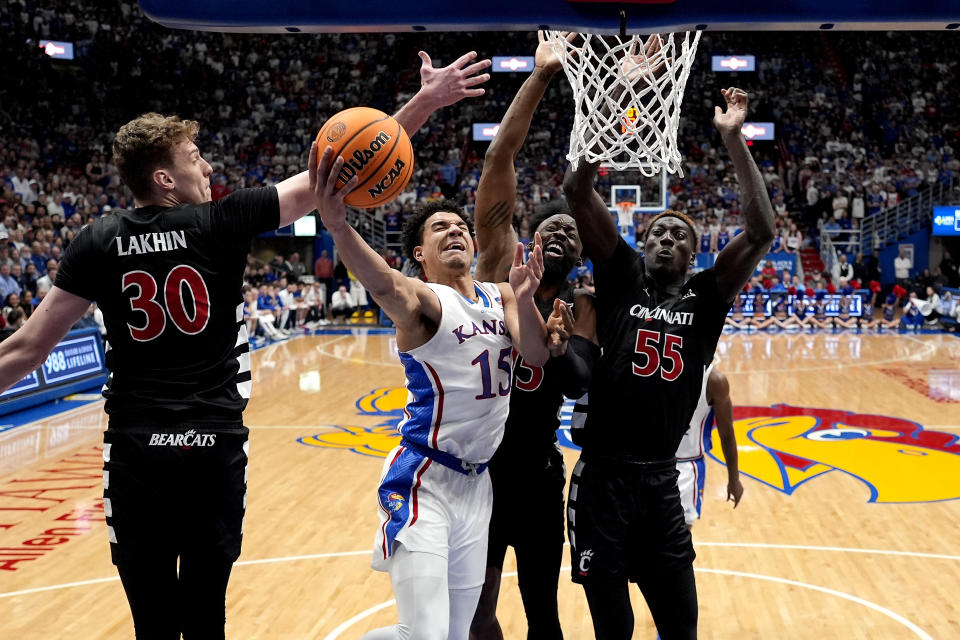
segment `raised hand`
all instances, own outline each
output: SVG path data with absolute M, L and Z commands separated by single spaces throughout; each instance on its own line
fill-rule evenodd
M 746 118 L 748 103 L 748 94 L 741 89 L 733 87 L 720 91 L 726 100 L 726 111 L 724 112 L 720 106 L 715 106 L 715 114 L 712 121 L 722 136 L 739 135 Z
M 546 36 L 545 31 L 538 31 L 538 37 L 539 43 L 535 53 L 535 67 L 541 69 L 546 73 L 553 74 L 562 69 L 562 63 L 558 53 L 551 41 Z M 561 35 L 565 37 L 568 43 L 572 43 L 580 35 L 575 32 L 561 32 Z
M 535 292 L 539 286 L 543 271 L 542 239 L 539 233 L 535 233 L 534 247 L 525 265 L 523 259 L 524 247 L 522 243 L 517 243 L 514 262 L 509 275 L 509 282 L 519 303 L 521 301 L 531 302 Z
M 446 67 L 434 68 L 429 54 L 421 50 L 418 54 L 422 61 L 420 72 L 421 78 L 421 91 L 434 109 L 451 105 L 467 97 L 477 97 L 484 94 L 484 88 L 474 88 L 490 79 L 490 74 L 473 75 L 491 66 L 491 61 L 486 59 L 470 64 L 478 55 L 474 50 L 465 54 Z
M 327 146 L 318 158 L 319 145 L 314 141 L 311 147 L 308 165 L 309 185 L 314 197 L 317 210 L 326 228 L 335 233 L 347 226 L 346 217 L 346 207 L 344 203 L 344 197 L 356 187 L 359 181 L 358 176 L 354 175 L 344 186 L 337 190 L 335 188 L 338 176 L 344 164 L 343 158 L 339 156 L 331 162 L 333 151 L 332 146 Z
M 629 50 L 620 61 L 621 67 L 624 74 L 634 86 L 641 83 L 650 85 L 662 74 L 667 64 L 672 61 L 672 58 L 666 58 L 663 49 L 663 39 L 661 35 L 656 33 L 649 36 L 645 42 L 642 54 L 636 52 L 636 41 L 633 42 Z
M 569 306 L 563 301 L 555 298 L 553 310 L 547 320 L 548 348 L 552 357 L 558 357 L 565 354 L 568 341 L 574 330 L 575 322 Z

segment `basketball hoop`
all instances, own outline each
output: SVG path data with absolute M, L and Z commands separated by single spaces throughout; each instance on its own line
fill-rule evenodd
M 649 178 L 663 171 L 683 175 L 677 141 L 682 97 L 700 37 L 701 31 L 653 35 L 645 41 L 639 36 L 607 36 L 585 33 L 570 37 L 559 31 L 547 31 L 546 35 L 563 66 L 574 93 L 575 113 L 567 158 L 575 171 L 581 158 L 591 163 L 605 163 L 616 170 L 637 169 Z
M 618 214 L 618 226 L 620 229 L 624 229 L 634 226 L 633 211 L 636 206 L 636 203 L 631 201 L 625 201 L 623 202 L 617 202 L 616 207 Z

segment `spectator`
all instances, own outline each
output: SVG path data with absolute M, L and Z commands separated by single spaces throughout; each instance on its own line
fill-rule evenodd
M 772 261 L 768 260 L 767 259 L 761 272 L 762 285 L 764 289 L 769 289 L 772 278 L 776 277 L 777 273 L 776 269 L 773 265 Z
M 328 291 L 331 291 L 331 287 L 333 275 L 333 262 L 327 250 L 322 250 L 319 257 L 316 261 L 314 267 L 314 273 L 316 281 L 320 283 L 322 291 L 322 295 L 325 301 L 329 301 Z
M 950 251 L 944 251 L 939 267 L 941 272 L 948 282 L 947 286 L 956 287 L 960 284 L 960 272 L 958 272 L 958 267 L 952 258 Z
M 345 285 L 340 285 L 338 289 L 333 294 L 330 307 L 334 322 L 338 324 L 344 324 L 348 316 L 352 315 L 353 311 L 353 300 Z
M 845 253 L 839 253 L 838 261 L 834 263 L 832 270 L 832 281 L 837 284 L 842 278 L 848 281 L 854 279 L 854 266 L 847 261 L 847 257 Z
M 803 243 L 803 235 L 795 222 L 791 222 L 789 230 L 786 234 L 785 241 L 783 244 L 782 250 L 786 252 L 795 254 L 798 253 Z
M 0 264 L 0 299 L 5 299 L 12 293 L 18 294 L 22 291 L 22 287 L 17 279 L 11 275 L 11 266 L 8 264 Z
M 299 282 L 304 275 L 306 275 L 307 268 L 305 264 L 301 261 L 300 254 L 296 252 L 291 254 L 289 261 L 290 268 L 295 280 Z
M 24 312 L 26 318 L 29 319 L 35 308 L 35 299 L 31 291 L 28 289 L 22 292 L 20 307 Z
M 19 309 L 21 304 L 21 298 L 19 293 L 11 293 L 4 298 L 2 309 L 0 309 L 0 313 L 5 317 L 14 309 Z
M 909 287 L 910 275 L 910 271 L 913 265 L 911 259 L 907 256 L 907 252 L 904 248 L 900 248 L 898 256 L 894 261 L 894 265 L 895 277 L 898 284 L 905 287 Z
M 37 290 L 42 289 L 49 291 L 56 279 L 57 274 L 59 270 L 55 262 L 53 265 L 48 267 L 46 275 L 41 277 L 36 280 L 36 286 Z
M 16 308 L 4 315 L 5 323 L 5 327 L 0 330 L 0 342 L 1 342 L 17 330 L 22 327 L 26 319 L 22 309 Z

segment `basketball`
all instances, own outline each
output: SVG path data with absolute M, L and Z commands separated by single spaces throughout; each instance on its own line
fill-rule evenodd
M 393 117 L 379 110 L 367 107 L 354 107 L 335 114 L 321 128 L 317 137 L 319 155 L 328 145 L 333 147 L 333 158 L 343 156 L 344 164 L 337 180 L 337 188 L 343 187 L 354 175 L 359 175 L 359 185 L 343 199 L 350 206 L 361 208 L 371 208 L 388 203 L 401 193 L 411 178 L 414 159 L 412 147 L 408 135 Z

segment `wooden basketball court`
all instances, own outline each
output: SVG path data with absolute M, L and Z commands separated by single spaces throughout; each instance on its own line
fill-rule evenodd
M 738 431 L 745 495 L 738 510 L 724 502 L 726 469 L 710 457 L 702 518 L 695 526 L 701 639 L 831 639 L 960 638 L 960 445 L 960 340 L 948 335 L 724 335 L 718 354 L 738 408 Z M 251 429 L 251 459 L 244 550 L 228 591 L 227 634 L 229 638 L 350 640 L 397 619 L 388 576 L 368 568 L 377 517 L 374 492 L 384 452 L 393 446 L 392 430 L 403 379 L 391 336 L 356 331 L 350 334 L 300 337 L 253 353 L 254 395 L 245 418 Z M 0 565 L 0 637 L 21 640 L 132 638 L 132 624 L 124 595 L 110 560 L 100 498 L 101 441 L 105 420 L 99 400 L 56 417 L 0 433 Z M 561 620 L 567 639 L 593 638 L 585 599 L 563 570 L 560 585 Z M 526 629 L 515 577 L 504 577 L 499 613 L 506 638 L 524 638 Z M 656 631 L 636 590 L 637 638 L 653 639 Z M 643 406 L 623 406 L 623 420 L 639 419 Z M 568 472 L 577 452 L 566 450 Z M 505 573 L 516 568 L 509 554 Z

